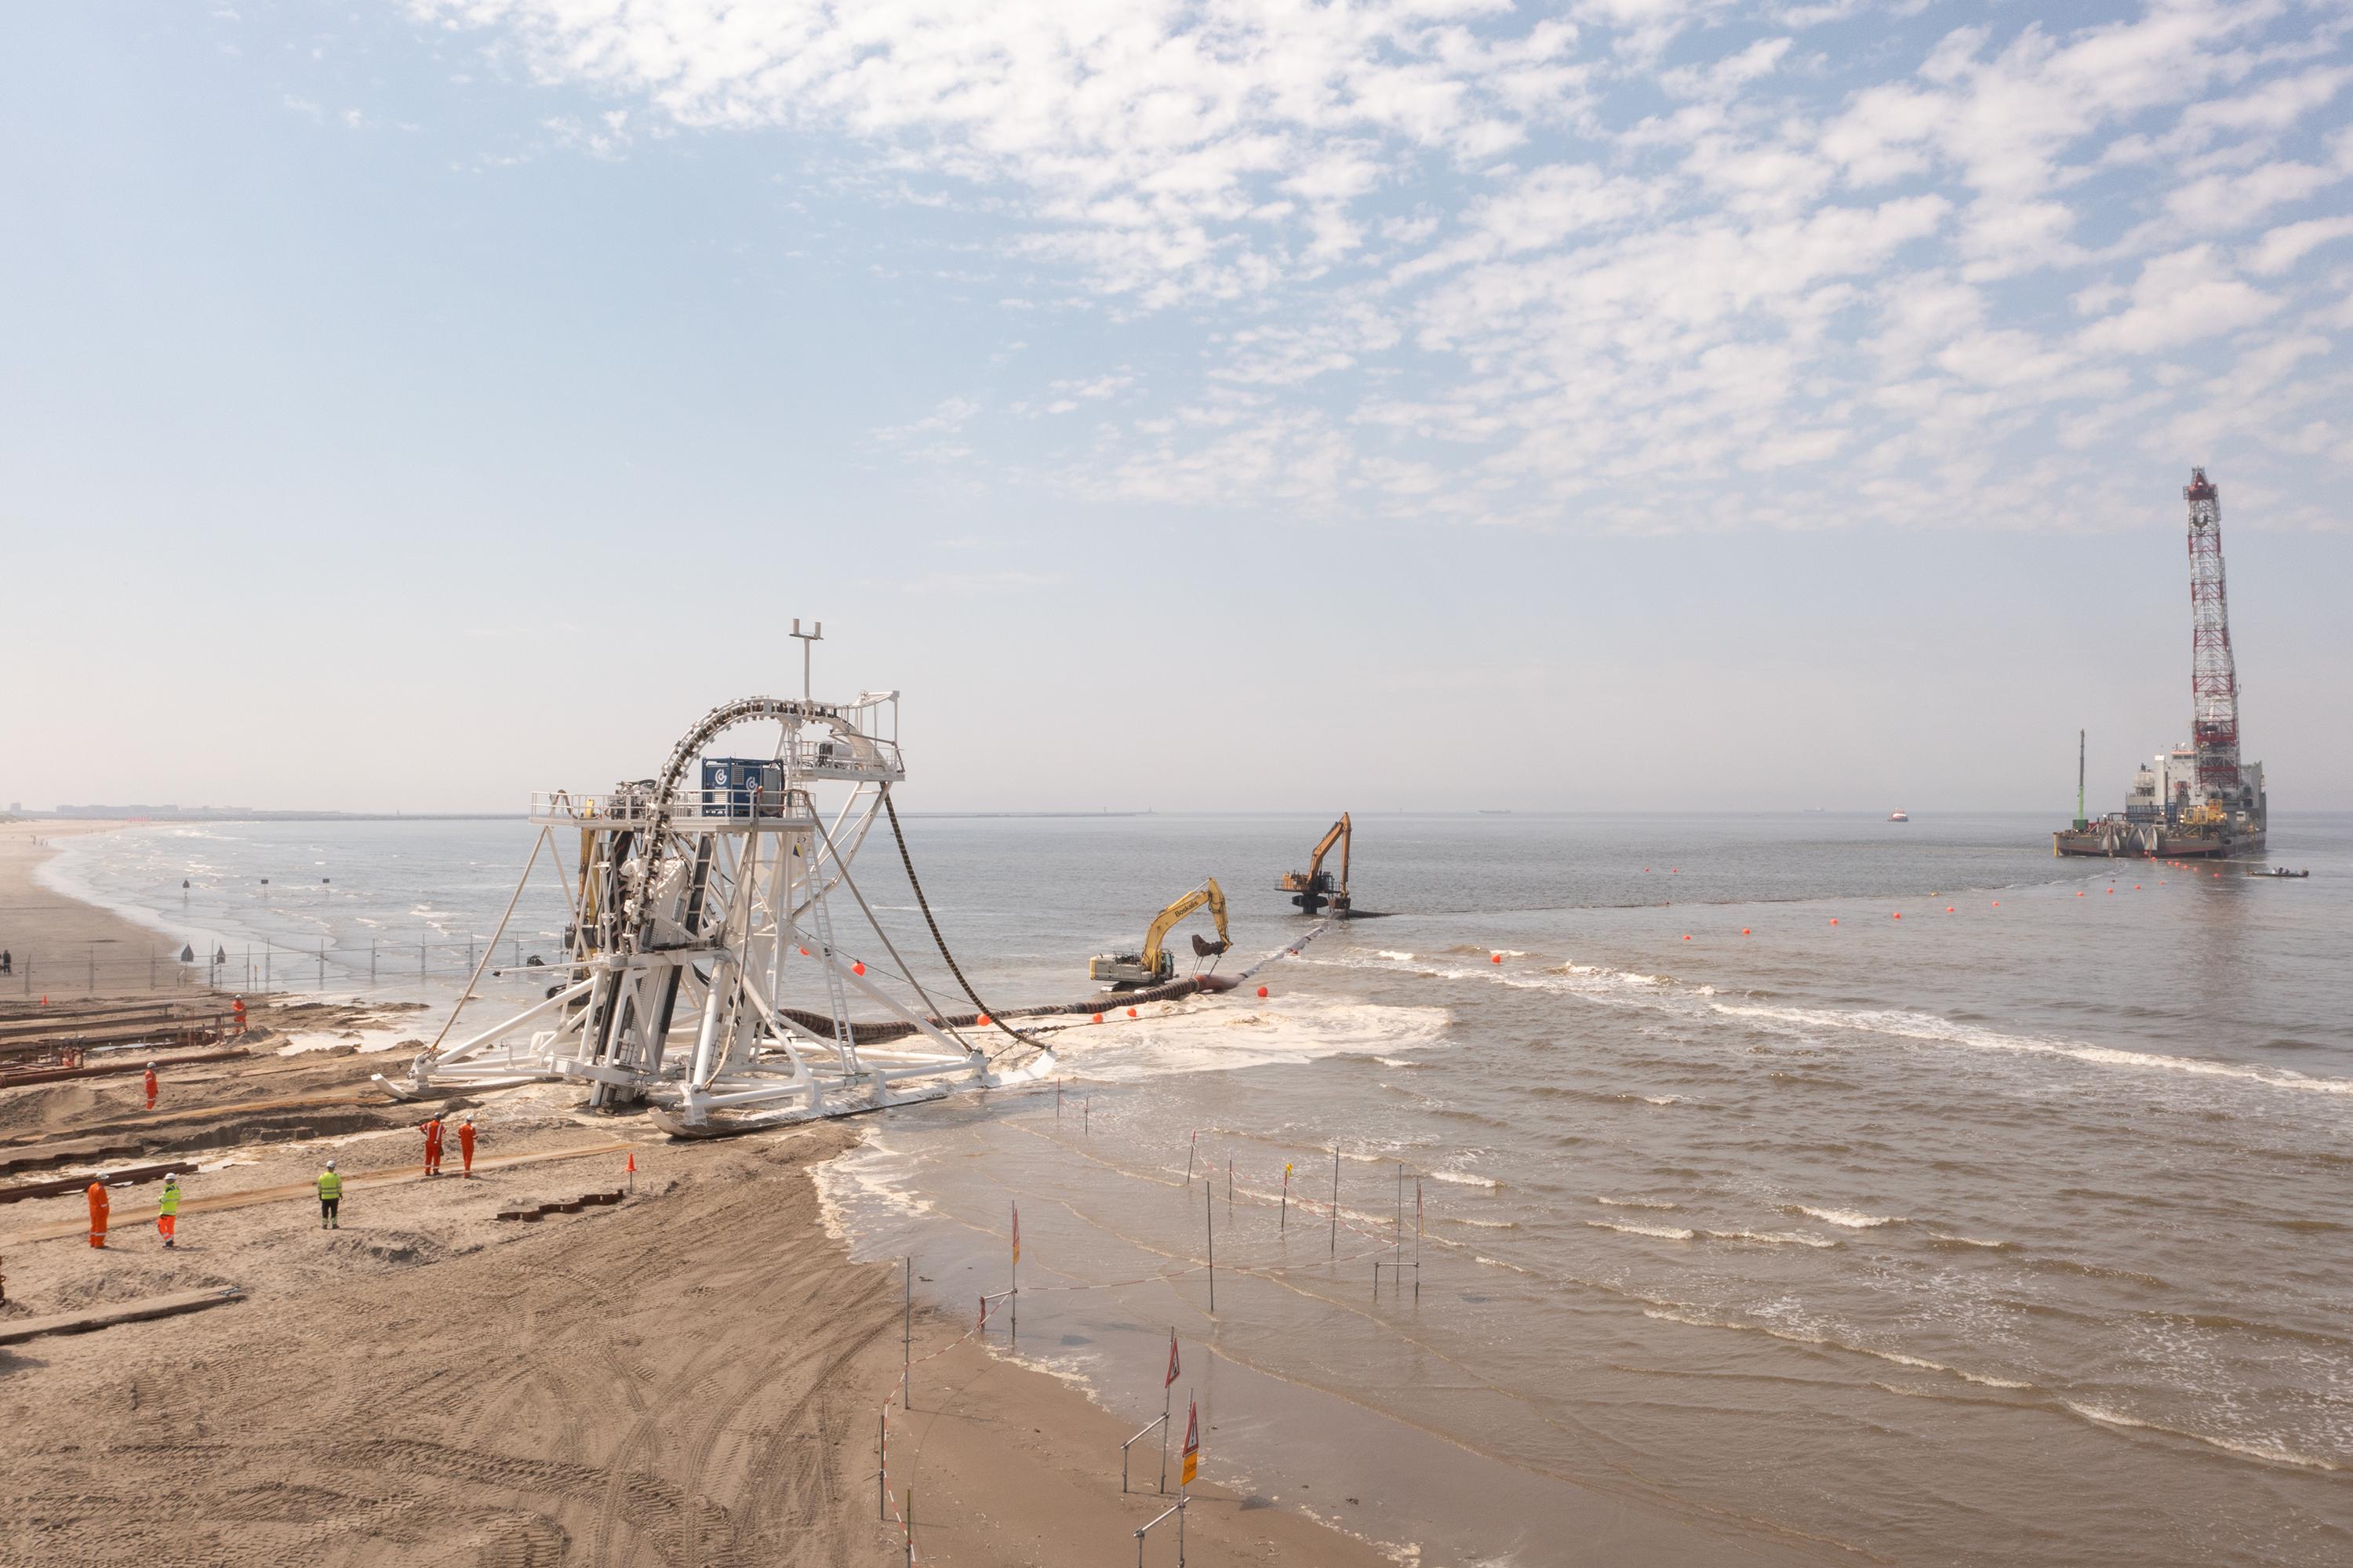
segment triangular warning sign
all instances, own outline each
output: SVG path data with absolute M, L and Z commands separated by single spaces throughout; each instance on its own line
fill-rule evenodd
M 1188 1400 L 1188 1426 L 1184 1445 L 1180 1486 L 1189 1486 L 1197 1475 L 1199 1446 L 1198 1408 L 1192 1401 Z
M 1163 1388 L 1172 1386 L 1179 1374 L 1180 1365 L 1177 1341 L 1175 1331 L 1172 1327 L 1168 1361 Z

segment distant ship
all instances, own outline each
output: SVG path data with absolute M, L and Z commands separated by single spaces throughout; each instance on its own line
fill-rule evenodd
M 1905 811 L 1900 808 L 1892 811 L 1887 820 L 1892 822 L 1908 822 L 1910 819 Z

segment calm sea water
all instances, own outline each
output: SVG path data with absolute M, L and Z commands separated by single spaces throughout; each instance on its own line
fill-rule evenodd
M 1179 1335 L 1212 1468 L 1436 1563 L 1565 1561 L 1620 1538 L 1700 1562 L 1765 1553 L 1954 1563 L 2339 1563 L 2353 1552 L 2353 818 L 2282 818 L 2272 854 L 2314 873 L 2290 884 L 2132 863 L 2053 862 L 2040 819 L 1358 817 L 1354 886 L 1367 911 L 1265 973 L 1271 994 L 1200 1001 L 1058 1033 L 1064 1090 L 892 1112 L 828 1178 L 840 1221 L 863 1256 L 914 1255 L 922 1296 L 962 1316 L 1007 1281 L 1010 1204 L 1022 1208 L 1021 1346 L 1140 1424 L 1158 1412 L 1169 1330 Z M 1324 826 L 1303 818 L 911 819 L 911 848 L 957 955 L 993 1006 L 1082 996 L 1088 953 L 1134 942 L 1156 904 L 1211 874 L 1233 895 L 1239 952 L 1256 956 L 1308 928 L 1272 889 Z M 187 875 L 185 922 L 338 953 L 346 977 L 364 947 L 487 938 L 533 837 L 520 822 L 148 829 L 76 843 L 60 879 L 168 926 Z M 859 862 L 861 886 L 936 994 L 952 994 L 883 837 Z M 562 923 L 553 881 L 519 916 L 526 947 Z M 1373 1263 L 1419 1260 L 1402 1285 L 1374 1289 Z M 1218 1247 L 1217 1314 L 1208 1312 L 1205 1228 Z M 1649 1519 L 1695 1532 L 1623 1536 Z M 1328 1214 L 1337 1148 L 1341 1224 Z

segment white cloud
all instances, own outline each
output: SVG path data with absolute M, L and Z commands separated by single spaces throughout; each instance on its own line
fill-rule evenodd
M 2306 258 L 2353 232 L 2353 218 L 2297 213 L 2353 175 L 2353 130 L 2327 122 L 2353 74 L 2337 19 L 2270 0 L 2149 0 L 2084 26 L 2007 14 L 1957 30 L 1842 0 L 1740 8 L 1725 0 L 1574 0 L 1556 17 L 1494 0 L 1103 0 L 1079 7 L 1009 7 L 976 1 L 408 0 L 418 15 L 522 48 L 543 81 L 601 100 L 549 122 L 575 148 L 615 157 L 667 131 L 789 138 L 1018 275 L 972 293 L 1022 308 L 1059 368 L 982 402 L 960 396 L 874 439 L 911 456 L 977 463 L 1009 421 L 1087 410 L 1098 423 L 1053 481 L 1083 496 L 1636 528 L 1941 520 L 2001 485 L 2096 486 L 2082 465 L 2144 461 L 2134 442 L 2200 416 L 2206 388 L 2226 383 L 2271 417 L 2229 428 L 2338 464 L 2349 442 L 2311 403 L 2341 361 L 2329 332 L 2353 326 L 2353 281 L 2314 278 Z M 1123 334 L 1178 338 L 1198 368 L 1165 373 Z
M 2218 132 L 2279 132 L 2285 129 L 2307 113 L 2328 103 L 2353 75 L 2353 66 L 2321 66 L 2291 75 L 2268 78 L 2246 92 L 2192 105 L 2182 116 L 2182 132 L 2200 141 Z
M 1568 114 L 1578 73 L 1563 66 L 1576 32 L 1552 22 L 1475 34 L 1461 24 L 1505 11 L 1503 0 L 1377 0 L 1355 6 L 1212 4 L 1192 12 L 1148 0 L 1068 8 L 927 0 L 848 6 L 802 0 L 413 0 L 416 11 L 454 26 L 506 28 L 523 39 L 541 75 L 643 97 L 689 126 L 821 130 L 883 145 L 940 175 L 1013 182 L 1033 193 L 1039 253 L 1083 264 L 1103 288 L 1164 304 L 1190 293 L 1233 298 L 1297 270 L 1291 244 L 1324 261 L 1353 249 L 1358 237 L 1341 208 L 1391 172 L 1426 157 L 1477 162 L 1519 143 L 1531 127 Z M 1264 193 L 1289 189 L 1302 206 L 1265 217 Z
M 2353 236 L 2353 217 L 2337 217 L 2284 225 L 2265 232 L 2246 261 L 2247 270 L 2261 276 L 2275 276 L 2290 270 L 2308 253 L 2324 244 Z
M 2256 225 L 2272 207 L 2305 198 L 2346 176 L 2342 173 L 2298 162 L 2278 161 L 2263 164 L 2237 175 L 2210 175 L 2174 190 L 2166 200 L 2168 213 L 2185 226 L 2209 231 L 2228 231 Z
M 2078 334 L 2077 344 L 2087 351 L 2146 354 L 2179 346 L 2258 323 L 2279 308 L 2279 301 L 2236 278 L 2213 245 L 2201 244 L 2148 260 L 2130 290 L 2127 308 L 2087 326 Z

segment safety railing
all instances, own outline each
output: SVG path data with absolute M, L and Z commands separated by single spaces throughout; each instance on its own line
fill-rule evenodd
M 1147 1532 L 1174 1514 L 1177 1519 L 1177 1568 L 1183 1568 L 1185 1561 L 1185 1510 L 1189 1501 L 1189 1496 L 1180 1497 L 1178 1501 L 1134 1532 L 1138 1551 L 1138 1568 L 1143 1568 L 1145 1557 L 1145 1540 Z
M 1169 1419 L 1168 1414 L 1165 1413 L 1156 1417 L 1145 1427 L 1122 1444 L 1122 1489 L 1124 1494 L 1129 1490 L 1129 1461 L 1131 1446 L 1157 1430 L 1166 1428 Z M 1161 1467 L 1158 1489 L 1166 1493 L 1166 1445 L 1164 1440 L 1161 1456 Z

